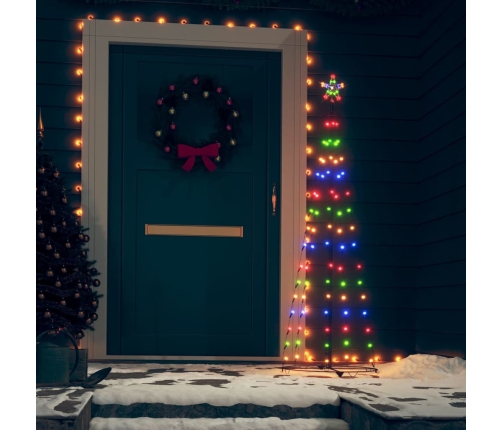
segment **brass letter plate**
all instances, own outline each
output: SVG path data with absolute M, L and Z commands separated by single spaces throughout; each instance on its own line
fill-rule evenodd
M 169 225 L 149 224 L 145 224 L 145 235 L 155 235 L 178 236 L 200 236 L 223 237 L 243 237 L 243 226 L 207 226 L 185 225 Z

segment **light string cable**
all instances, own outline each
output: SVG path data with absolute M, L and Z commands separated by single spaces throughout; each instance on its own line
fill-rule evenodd
M 299 338 L 301 318 L 305 312 L 302 307 L 305 301 L 305 293 L 306 281 L 304 281 L 304 286 L 301 301 L 297 301 L 298 295 L 298 288 L 301 284 L 300 275 L 301 270 L 304 269 L 306 274 L 307 266 L 302 264 L 303 256 L 307 243 L 307 230 L 305 230 L 303 238 L 299 261 L 294 288 L 292 301 L 291 302 L 287 328 L 282 355 L 282 369 L 284 372 L 284 367 L 289 358 L 286 354 L 285 356 L 287 348 L 291 346 L 292 353 L 295 358 L 294 362 L 298 356 L 297 349 L 301 343 Z M 293 324 L 292 324 L 295 313 L 295 301 L 297 305 L 296 311 L 298 314 L 298 328 L 295 341 L 293 346 L 291 343 L 293 336 L 292 332 L 293 328 Z M 291 341 L 288 339 L 291 332 Z

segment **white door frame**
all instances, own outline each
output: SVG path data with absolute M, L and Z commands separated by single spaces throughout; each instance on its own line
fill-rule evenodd
M 89 228 L 89 258 L 96 261 L 96 267 L 100 273 L 101 284 L 98 291 L 104 294 L 98 310 L 99 319 L 94 323 L 95 331 L 87 330 L 81 346 L 89 349 L 89 359 L 172 360 L 272 361 L 281 359 L 305 227 L 306 201 L 306 141 L 307 63 L 307 32 L 303 30 L 172 24 L 100 20 L 89 20 L 84 23 L 83 34 L 83 63 L 82 88 L 83 92 L 82 121 L 82 225 Z M 278 194 L 281 220 L 281 251 L 280 322 L 279 357 L 211 357 L 115 355 L 108 355 L 106 351 L 107 320 L 107 249 L 108 191 L 108 115 L 109 45 L 114 43 L 143 45 L 277 51 L 282 53 L 282 127 L 281 132 L 282 148 L 281 189 Z M 304 343 L 303 339 L 301 352 L 303 357 Z

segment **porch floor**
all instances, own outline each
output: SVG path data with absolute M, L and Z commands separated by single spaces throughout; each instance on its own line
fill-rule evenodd
M 167 428 L 198 428 L 185 426 L 179 419 L 206 419 L 221 420 L 221 428 L 284 428 L 262 420 L 263 426 L 246 427 L 246 419 L 300 420 L 295 428 L 345 428 L 321 424 L 323 419 L 342 418 L 349 422 L 362 412 L 371 414 L 382 421 L 391 422 L 419 421 L 435 425 L 422 428 L 465 428 L 466 404 L 465 360 L 433 356 L 413 355 L 399 362 L 377 365 L 378 373 L 360 374 L 354 378 L 347 376 L 339 377 L 334 371 L 315 369 L 281 371 L 281 364 L 170 364 L 148 363 L 89 363 L 89 373 L 112 366 L 112 373 L 92 390 L 76 388 L 58 392 L 59 399 L 48 398 L 49 388 L 43 391 L 45 397 L 37 395 L 37 410 L 47 415 L 51 409 L 61 410 L 62 403 L 93 390 L 91 429 L 112 429 L 114 421 L 121 428 L 120 419 L 142 419 L 135 422 L 145 424 L 144 419 L 171 419 L 180 425 Z M 300 421 L 321 419 L 317 427 L 302 426 Z M 233 418 L 233 426 L 224 427 L 224 421 Z M 209 424 L 198 421 L 202 427 L 211 428 Z M 242 427 L 236 425 L 237 420 L 241 420 Z

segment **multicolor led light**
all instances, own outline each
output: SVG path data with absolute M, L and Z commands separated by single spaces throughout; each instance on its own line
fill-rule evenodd
M 328 98 L 332 104 L 336 101 L 341 101 L 341 97 L 339 94 L 339 90 L 345 88 L 345 83 L 336 83 L 336 76 L 331 73 L 329 83 L 321 82 L 321 87 L 327 89 L 323 97 L 326 101 Z
M 316 319 L 322 327 L 311 326 L 307 319 L 307 328 L 311 335 L 308 341 L 306 355 L 312 362 L 314 350 L 316 355 L 324 353 L 324 363 L 331 363 L 343 360 L 355 362 L 361 359 L 367 361 L 376 361 L 373 352 L 374 345 L 373 328 L 368 324 L 369 310 L 361 307 L 370 305 L 371 297 L 361 276 L 362 264 L 354 261 L 358 246 L 359 227 L 354 223 L 355 209 L 350 202 L 354 195 L 350 187 L 343 143 L 338 131 L 340 121 L 335 110 L 335 101 L 342 101 L 340 93 L 346 86 L 342 83 L 337 83 L 335 75 L 331 74 L 329 83 L 321 82 L 321 87 L 325 89 L 324 100 L 330 100 L 329 113 L 322 122 L 327 133 L 316 142 L 309 140 L 307 150 L 308 163 L 307 176 L 308 183 L 306 195 L 308 203 L 307 210 L 307 231 L 310 237 L 305 243 L 306 256 L 314 271 L 319 267 L 325 267 L 329 272 L 329 277 L 322 277 L 320 273 L 315 276 L 317 283 L 311 288 L 327 290 L 324 294 L 316 297 L 325 297 L 324 302 L 315 303 L 315 309 L 323 316 L 322 320 Z M 320 111 L 309 102 L 308 111 Z M 333 357 L 333 350 L 342 355 Z M 313 131 L 313 126 L 307 127 L 307 131 Z

